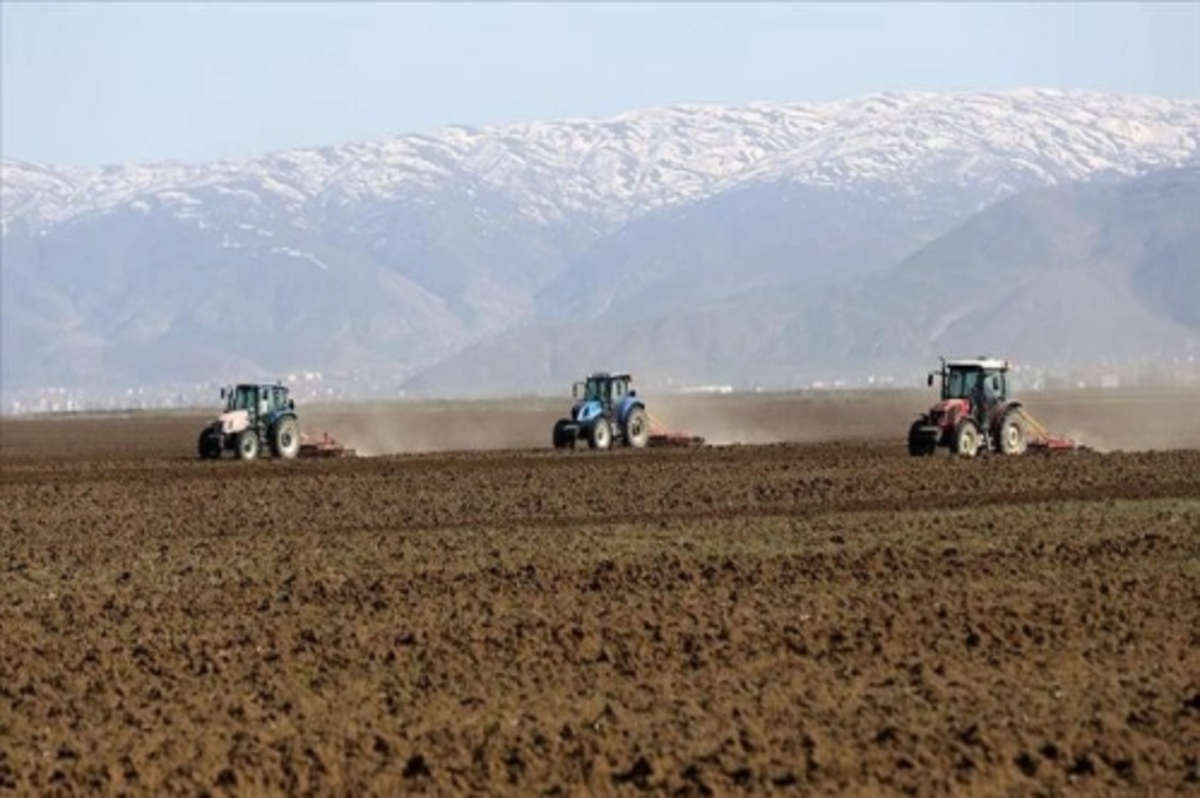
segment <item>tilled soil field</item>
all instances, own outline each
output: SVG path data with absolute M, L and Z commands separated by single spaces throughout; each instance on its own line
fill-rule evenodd
M 285 794 L 729 792 L 1067 794 L 1200 794 L 1200 450 L 1178 449 L 960 460 L 908 458 L 899 439 L 862 430 L 863 409 L 850 405 L 840 444 L 836 409 L 825 408 L 829 442 L 593 453 L 536 449 L 394 455 L 341 461 L 200 462 L 193 459 L 196 418 L 4 422 L 0 459 L 0 789 L 33 794 Z M 514 416 L 508 429 L 538 431 L 550 426 Z M 476 419 L 468 414 L 450 420 L 460 430 Z

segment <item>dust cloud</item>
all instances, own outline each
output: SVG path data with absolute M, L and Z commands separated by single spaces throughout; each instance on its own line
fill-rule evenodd
M 915 412 L 907 403 L 890 396 L 864 397 L 831 396 L 818 397 L 796 394 L 736 394 L 720 396 L 692 397 L 670 397 L 651 405 L 651 414 L 667 428 L 705 437 L 707 442 L 714 445 L 762 445 L 778 443 L 802 443 L 902 439 Z
M 779 443 L 863 442 L 902 443 L 913 418 L 928 407 L 928 396 L 880 391 L 873 394 L 739 394 L 716 396 L 645 396 L 647 409 L 659 430 L 703 437 L 709 445 L 761 445 Z M 550 449 L 552 424 L 566 412 L 560 401 L 495 401 L 489 402 L 431 402 L 323 409 L 301 419 L 303 430 L 312 437 L 326 432 L 364 456 L 511 449 Z M 1200 392 L 1095 392 L 1035 393 L 1021 397 L 1031 415 L 1051 432 L 1102 452 L 1200 448 Z
M 770 419 L 746 410 L 737 403 L 714 398 L 702 399 L 684 399 L 675 398 L 655 403 L 647 399 L 647 406 L 656 432 L 680 433 L 703 437 L 706 443 L 712 445 L 758 445 L 775 443 L 781 441 L 781 430 Z
M 1067 436 L 1098 451 L 1138 451 L 1200 448 L 1200 391 L 1156 391 L 1146 390 L 1115 393 L 1095 392 L 1077 396 L 1066 393 L 1041 399 L 1035 396 L 1025 402 L 1033 415 L 1053 432 Z
M 370 457 L 402 454 L 530 448 L 549 444 L 554 417 L 522 408 L 461 405 L 443 407 L 435 405 L 394 406 L 349 409 L 342 413 L 324 411 L 312 415 L 304 422 L 307 434 L 316 436 L 326 431 L 344 445 L 355 449 L 359 456 Z

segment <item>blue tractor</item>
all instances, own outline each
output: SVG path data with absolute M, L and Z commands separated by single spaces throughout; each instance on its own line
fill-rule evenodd
M 635 391 L 630 388 L 631 376 L 626 373 L 597 372 L 573 386 L 574 403 L 569 417 L 557 421 L 553 430 L 553 444 L 556 449 L 574 448 L 579 439 L 585 439 L 591 449 L 606 450 L 616 444 L 637 448 L 647 447 L 651 436 L 650 420 L 644 405 Z

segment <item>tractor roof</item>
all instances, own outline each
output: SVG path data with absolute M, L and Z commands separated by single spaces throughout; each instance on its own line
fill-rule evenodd
M 961 359 L 945 361 L 948 368 L 961 369 L 999 370 L 1003 371 L 1009 369 L 1009 362 L 1005 359 L 980 356 L 981 357 L 970 359 Z
M 617 372 L 593 372 L 587 379 L 631 379 L 631 375 L 629 373 Z

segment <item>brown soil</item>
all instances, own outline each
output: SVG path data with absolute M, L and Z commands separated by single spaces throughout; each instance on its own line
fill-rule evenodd
M 826 442 L 599 453 L 540 449 L 412 454 L 341 461 L 199 462 L 192 457 L 198 419 L 186 416 L 3 422 L 0 457 L 0 792 L 98 794 L 495 792 L 618 793 L 643 789 L 699 794 L 781 789 L 815 793 L 1200 794 L 1200 450 L 1173 450 L 958 460 L 908 458 L 900 440 L 909 413 L 894 403 L 764 401 L 678 404 L 671 415 L 704 435 L 703 419 L 736 408 L 743 430 L 777 430 L 819 417 Z M 426 434 L 434 421 L 460 431 L 486 424 L 534 447 L 546 444 L 552 412 L 449 408 L 326 413 L 323 420 L 337 436 L 366 435 L 381 423 Z M 1156 408 L 1096 405 L 1073 418 L 1153 415 Z

